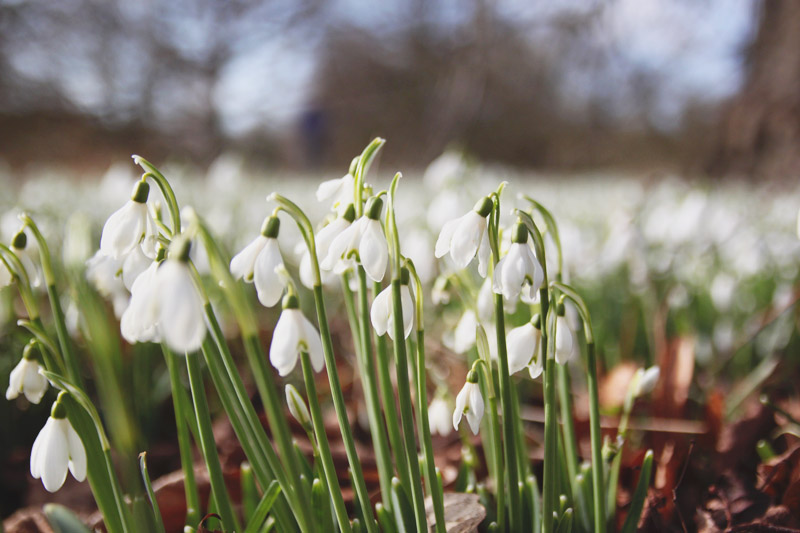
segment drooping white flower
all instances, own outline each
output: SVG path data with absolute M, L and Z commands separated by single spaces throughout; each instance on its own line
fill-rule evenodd
M 521 223 L 517 223 L 513 231 L 512 243 L 507 254 L 500 259 L 495 269 L 493 279 L 493 291 L 497 294 L 502 294 L 506 300 L 515 301 L 522 295 L 522 299 L 527 303 L 531 303 L 536 299 L 537 293 L 544 279 L 544 272 L 527 241 L 528 237 L 527 228 Z
M 157 291 L 156 276 L 159 262 L 151 262 L 150 266 L 136 278 L 131 288 L 131 296 L 130 301 L 120 320 L 121 334 L 126 341 L 132 344 L 138 342 L 160 342 L 161 338 L 158 326 L 158 308 L 160 296 Z
M 81 482 L 86 478 L 87 462 L 85 450 L 82 441 L 66 417 L 64 406 L 56 400 L 50 416 L 34 442 L 31 453 L 30 468 L 31 475 L 36 479 L 41 479 L 46 490 L 54 492 L 60 489 L 66 479 L 68 469 L 77 481 Z
M 350 204 L 343 215 L 338 217 L 318 231 L 315 237 L 315 242 L 317 257 L 318 261 L 323 261 L 328 255 L 330 247 L 334 239 L 344 231 L 351 226 L 355 213 L 353 206 Z M 302 254 L 299 267 L 299 272 L 301 281 L 306 288 L 313 289 L 315 283 L 311 261 L 311 256 L 304 241 L 297 244 L 302 249 Z M 336 277 L 330 270 L 321 269 L 320 275 L 323 285 L 331 284 L 335 281 Z
M 159 299 L 158 304 L 158 326 L 162 337 L 172 349 L 179 353 L 190 353 L 199 349 L 206 335 L 206 324 L 204 319 L 203 302 L 192 279 L 191 273 L 185 261 L 179 258 L 175 259 L 170 258 L 160 265 L 156 272 L 156 293 Z
M 431 433 L 437 433 L 442 436 L 447 436 L 452 432 L 451 415 L 451 409 L 446 400 L 439 398 L 435 398 L 430 404 L 428 410 L 428 416 L 430 429 Z
M 531 364 L 534 357 L 541 361 L 540 348 L 541 332 L 531 321 L 521 326 L 513 329 L 507 334 L 507 347 L 509 374 L 511 375 L 527 367 Z
M 35 288 L 40 286 L 42 281 L 42 277 L 39 269 L 32 259 L 31 253 L 27 244 L 28 239 L 26 234 L 22 229 L 13 237 L 10 248 L 18 258 L 22 265 L 29 279 L 31 286 Z
M 116 259 L 121 259 L 133 250 L 135 246 L 140 245 L 145 255 L 154 259 L 158 232 L 154 221 L 148 210 L 146 203 L 149 192 L 149 185 L 144 181 L 139 181 L 134 187 L 131 199 L 109 217 L 104 226 L 102 231 L 100 249 L 103 253 Z
M 555 359 L 558 364 L 566 364 L 572 356 L 575 349 L 575 341 L 573 332 L 566 317 L 558 315 L 556 320 L 555 345 Z
M 388 332 L 390 338 L 395 341 L 392 287 L 388 286 L 379 293 L 375 298 L 372 305 L 370 315 L 372 324 L 375 330 L 378 335 L 383 335 Z M 414 321 L 415 313 L 414 303 L 409 288 L 408 282 L 401 284 L 400 290 L 402 314 L 404 333 L 404 338 L 408 338 L 412 330 Z
M 323 181 L 318 187 L 316 193 L 316 197 L 319 202 L 330 201 L 332 210 L 341 207 L 345 207 L 354 201 L 354 193 L 355 179 L 353 175 L 349 173 L 341 178 Z
M 313 369 L 317 372 L 321 371 L 324 365 L 323 351 L 320 336 L 316 328 L 303 314 L 299 307 L 296 295 L 290 294 L 284 297 L 282 313 L 274 329 L 270 349 L 270 361 L 282 377 L 288 375 L 295 367 L 301 352 L 308 353 Z
M 479 291 L 476 304 L 478 317 L 482 323 L 488 323 L 492 321 L 494 317 L 494 293 L 492 289 L 492 280 L 488 278 L 483 283 Z
M 285 269 L 277 238 L 279 231 L 279 219 L 274 215 L 269 217 L 264 221 L 261 234 L 249 244 L 231 260 L 230 267 L 231 272 L 235 279 L 243 278 L 247 282 L 254 282 L 259 300 L 265 307 L 271 307 L 278 303 L 286 286 L 288 281 L 283 273 Z
M 125 258 L 122 265 L 122 278 L 124 286 L 130 291 L 137 277 L 149 267 L 154 260 L 146 256 L 140 247 L 135 247 Z
M 36 404 L 40 402 L 48 387 L 48 381 L 43 375 L 39 373 L 40 366 L 34 356 L 30 344 L 27 345 L 20 361 L 10 373 L 9 384 L 6 394 L 6 399 L 11 400 L 16 399 L 21 392 L 31 403 Z
M 477 374 L 471 370 L 467 377 L 467 381 L 457 396 L 455 409 L 453 413 L 453 427 L 457 430 L 463 415 L 466 415 L 468 423 L 473 433 L 477 435 L 484 410 L 484 403 L 478 383 Z
M 491 250 L 489 242 L 487 218 L 493 207 L 493 203 L 487 196 L 477 203 L 475 207 L 464 215 L 448 222 L 443 226 L 435 246 L 435 256 L 439 259 L 449 252 L 451 257 L 458 268 L 462 269 L 466 267 L 477 254 L 479 263 L 478 267 L 480 275 L 486 277 Z
M 356 262 L 361 263 L 370 279 L 376 282 L 382 281 L 388 264 L 388 245 L 379 220 L 383 201 L 379 198 L 373 198 L 366 206 L 364 215 L 343 231 L 331 242 L 327 255 L 323 261 L 321 267 L 339 274 L 354 266 Z

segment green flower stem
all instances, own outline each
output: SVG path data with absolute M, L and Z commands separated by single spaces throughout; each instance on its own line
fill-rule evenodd
M 42 355 L 45 368 L 49 371 L 64 375 L 66 371 L 58 349 L 53 341 L 44 329 L 41 319 L 37 317 L 33 321 L 24 319 L 18 319 L 17 324 L 31 332 L 43 348 L 40 352 Z
M 530 472 L 528 455 L 525 443 L 522 419 L 520 412 L 520 400 L 517 385 L 513 379 L 510 380 L 512 395 L 512 416 L 515 421 L 514 429 L 516 433 L 515 438 L 517 446 L 517 455 L 518 475 L 521 483 L 526 479 Z M 525 505 L 524 500 L 521 504 L 524 511 Z
M 147 160 L 137 155 L 133 155 L 134 162 L 142 167 L 145 171 L 144 179 L 149 178 L 153 179 L 161 191 L 166 202 L 170 214 L 172 225 L 172 235 L 178 235 L 181 231 L 180 210 L 175 193 L 168 181 L 158 169 Z
M 363 475 L 363 471 L 350 424 L 347 415 L 347 410 L 336 366 L 335 356 L 324 301 L 319 263 L 313 231 L 313 227 L 304 212 L 295 204 L 281 195 L 273 193 L 268 199 L 278 202 L 281 207 L 294 218 L 307 245 L 309 251 L 314 281 L 313 292 L 326 367 L 333 401 L 351 471 L 354 479 L 355 491 L 361 507 L 365 527 L 368 533 L 377 533 L 378 528 L 372 508 Z
M 22 299 L 28 314 L 29 319 L 33 321 L 39 319 L 39 312 L 36 300 L 33 295 L 29 276 L 18 256 L 8 247 L 0 243 L 0 259 L 12 275 L 16 282 Z
M 347 409 L 340 384 L 326 312 L 321 283 L 315 283 L 313 290 L 327 372 L 333 401 L 348 459 L 355 484 L 355 491 L 360 504 L 366 530 L 370 533 L 377 533 L 377 526 L 364 479 L 362 467 L 355 444 L 350 423 L 347 417 Z M 318 280 L 318 264 L 315 250 L 312 254 L 312 268 L 316 269 Z
M 349 272 L 345 272 L 342 276 L 342 289 L 344 296 L 344 301 L 351 333 L 351 337 L 356 353 L 360 353 L 361 351 L 359 323 L 353 291 L 351 289 L 349 284 L 350 280 Z
M 205 246 L 213 274 L 223 287 L 240 329 L 248 362 L 265 409 L 270 428 L 292 483 L 299 479 L 300 469 L 292 444 L 291 435 L 286 418 L 283 414 L 283 408 L 258 335 L 258 325 L 252 308 L 243 290 L 242 283 L 237 282 L 229 272 L 229 260 L 213 237 L 205 222 L 198 214 L 190 210 L 189 217 Z M 235 370 L 230 353 L 212 309 L 207 307 L 206 314 L 214 330 L 215 338 L 226 363 L 229 374 Z M 287 487 L 282 485 L 282 494 L 287 495 Z M 279 462 L 275 467 L 282 468 Z
M 417 329 L 417 365 L 418 369 L 417 380 L 417 401 L 420 417 L 419 432 L 422 443 L 425 458 L 426 472 L 425 478 L 428 492 L 432 500 L 436 522 L 436 533 L 446 533 L 443 498 L 442 490 L 439 486 L 437 480 L 435 460 L 430 429 L 426 386 L 427 382 L 426 378 L 424 329 Z
M 239 531 L 239 525 L 232 508 L 225 482 L 218 454 L 211 424 L 211 419 L 204 387 L 201 369 L 196 354 L 187 354 L 186 359 L 188 372 L 195 413 L 198 425 L 198 439 L 209 475 L 214 504 L 221 517 L 223 528 L 228 531 Z
M 517 447 L 516 442 L 516 423 L 512 416 L 513 412 L 509 371 L 504 320 L 504 307 L 502 294 L 495 294 L 496 333 L 498 352 L 498 366 L 501 407 L 504 416 L 502 422 L 503 427 L 505 464 L 508 476 L 507 488 L 509 493 L 509 524 L 512 531 L 520 531 L 521 523 L 520 497 L 518 487 Z M 503 489 L 499 486 L 498 491 Z
M 324 475 L 329 494 L 333 502 L 335 512 L 340 529 L 344 533 L 348 533 L 352 531 L 349 519 L 338 480 L 335 465 L 331 454 L 330 447 L 325 428 L 323 416 L 319 401 L 315 383 L 315 378 L 308 353 L 303 351 L 300 355 L 308 402 Z
M 561 412 L 563 440 L 565 448 L 566 464 L 569 479 L 573 495 L 576 494 L 575 478 L 578 473 L 578 455 L 577 440 L 574 427 L 572 414 L 573 408 L 571 393 L 569 371 L 567 365 L 557 365 L 557 375 L 559 399 L 559 404 Z
M 172 393 L 173 406 L 175 413 L 177 436 L 182 468 L 184 476 L 184 486 L 186 505 L 186 513 L 185 524 L 196 528 L 199 524 L 201 508 L 194 472 L 191 442 L 188 425 L 186 421 L 189 416 L 194 417 L 190 407 L 186 402 L 187 398 L 181 393 L 183 386 L 177 364 L 177 355 L 169 350 L 163 343 L 162 350 L 168 369 Z
M 402 487 L 410 487 L 410 475 L 405 446 L 400 430 L 400 422 L 398 417 L 393 385 L 390 373 L 390 357 L 388 353 L 387 335 L 376 335 L 376 349 L 379 384 L 389 437 L 395 459 L 398 478 Z M 374 294 L 380 293 L 380 284 L 375 284 Z
M 597 367 L 594 338 L 591 318 L 585 303 L 576 291 L 568 285 L 558 282 L 553 282 L 553 287 L 558 289 L 574 302 L 583 322 L 586 341 L 587 361 L 587 383 L 589 395 L 590 411 L 590 433 L 592 460 L 593 496 L 595 509 L 594 520 L 594 529 L 596 533 L 606 533 L 606 508 L 604 494 L 603 466 L 602 457 L 602 436 L 600 424 Z
M 427 531 L 427 525 L 419 466 L 414 428 L 413 415 L 408 373 L 408 363 L 404 335 L 401 300 L 401 285 L 399 270 L 395 272 L 396 279 L 391 281 L 394 322 L 395 344 L 395 357 L 398 393 L 400 404 L 401 423 L 404 437 L 410 474 L 411 489 L 417 531 Z
M 383 504 L 388 507 L 391 505 L 391 479 L 393 475 L 392 459 L 385 427 L 384 427 L 375 372 L 375 363 L 371 340 L 371 327 L 367 280 L 364 267 L 358 266 L 360 319 L 359 324 L 360 339 L 359 344 L 362 350 L 358 350 L 359 371 L 363 379 L 362 383 L 378 470 Z
M 554 527 L 553 514 L 556 510 L 556 463 L 558 459 L 557 454 L 557 424 L 555 402 L 555 360 L 553 354 L 548 354 L 545 362 L 544 377 L 545 429 L 545 447 L 543 492 L 542 529 L 543 533 L 552 533 Z
M 50 252 L 47 243 L 38 227 L 30 216 L 23 213 L 20 217 L 25 227 L 29 228 L 37 241 L 39 249 L 41 262 L 49 300 L 51 305 L 56 332 L 60 348 L 66 365 L 68 378 L 75 384 L 82 388 L 83 384 L 80 372 L 80 366 L 76 355 L 72 349 L 71 341 L 67 330 L 65 318 L 56 286 L 56 282 Z
M 354 187 L 354 205 L 356 212 L 356 218 L 360 217 L 363 213 L 363 202 L 364 180 L 370 165 L 380 149 L 385 143 L 384 139 L 377 137 L 372 140 L 359 157 L 354 176 L 355 180 Z
M 612 461 L 608 474 L 609 475 L 607 497 L 607 521 L 609 525 L 613 524 L 616 512 L 616 497 L 619 475 L 621 467 L 622 450 L 627 436 L 629 420 L 636 397 L 633 388 L 633 380 L 629 385 L 625 395 L 622 414 L 617 432 L 617 439 L 622 439 L 620 446 Z M 639 377 L 634 377 L 634 381 L 638 381 Z

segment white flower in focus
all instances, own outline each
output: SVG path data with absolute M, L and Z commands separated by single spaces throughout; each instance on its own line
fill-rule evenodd
M 264 222 L 261 234 L 249 244 L 231 260 L 230 267 L 231 272 L 235 279 L 243 278 L 247 282 L 253 282 L 256 288 L 259 301 L 266 307 L 271 307 L 278 303 L 287 284 L 288 280 L 284 274 L 285 269 L 277 238 L 279 230 L 279 219 L 275 216 L 270 216 Z
M 541 336 L 541 331 L 534 326 L 531 321 L 521 326 L 513 329 L 507 334 L 507 347 L 509 374 L 511 375 L 529 366 L 535 356 L 539 360 L 543 359 L 539 356 Z
M 381 198 L 376 198 L 367 204 L 365 214 L 342 232 L 331 242 L 327 255 L 322 262 L 321 267 L 339 274 L 354 266 L 357 261 L 363 266 L 369 278 L 376 282 L 383 280 L 388 262 L 388 245 L 379 220 L 382 203 Z
M 330 201 L 332 209 L 346 206 L 354 202 L 354 193 L 355 179 L 353 175 L 349 173 L 341 178 L 323 181 L 318 187 L 316 193 L 316 197 L 319 202 Z
M 392 286 L 386 286 L 375 298 L 372 304 L 370 315 L 372 325 L 378 335 L 383 335 L 388 332 L 390 338 L 395 341 L 393 303 L 392 290 Z M 400 289 L 402 313 L 403 317 L 404 338 L 408 338 L 413 328 L 415 313 L 414 302 L 411 295 L 408 283 L 402 283 Z
M 11 400 L 16 399 L 20 393 L 24 394 L 28 401 L 34 404 L 39 404 L 48 387 L 48 381 L 43 375 L 39 373 L 40 365 L 32 355 L 29 344 L 26 348 L 20 361 L 10 373 L 9 384 L 6 394 L 6 399 Z
M 66 479 L 68 469 L 77 481 L 82 482 L 86 477 L 87 462 L 85 450 L 82 441 L 66 417 L 65 408 L 57 401 L 54 405 L 49 418 L 35 440 L 31 451 L 30 470 L 32 476 L 36 479 L 41 479 L 46 490 L 52 493 L 60 489 Z
M 566 364 L 572 356 L 575 349 L 575 341 L 574 334 L 565 316 L 557 316 L 555 327 L 556 327 L 555 338 L 555 359 L 558 364 Z
M 514 229 L 513 241 L 507 254 L 496 265 L 493 278 L 493 291 L 497 294 L 502 294 L 506 300 L 515 301 L 522 295 L 522 299 L 527 303 L 533 303 L 544 278 L 544 272 L 527 241 L 528 234 L 527 228 L 519 222 Z
M 428 410 L 429 424 L 431 433 L 437 433 L 442 436 L 447 436 L 452 432 L 451 415 L 451 409 L 447 402 L 441 398 L 435 398 L 430 404 Z
M 486 277 L 491 250 L 489 242 L 487 217 L 491 211 L 493 204 L 489 198 L 485 197 L 471 210 L 464 215 L 448 222 L 443 226 L 435 246 L 435 256 L 439 259 L 449 252 L 451 257 L 458 268 L 462 269 L 467 267 L 477 253 L 479 264 L 478 268 L 481 276 Z
M 140 245 L 145 255 L 154 259 L 158 232 L 154 221 L 148 210 L 146 203 L 149 192 L 149 185 L 144 181 L 139 181 L 134 187 L 131 199 L 109 217 L 102 230 L 100 250 L 106 255 L 119 260 L 132 251 L 135 246 Z
M 206 335 L 206 326 L 204 318 L 203 303 L 186 262 L 188 257 L 190 241 L 177 241 L 177 257 L 171 257 L 162 263 L 156 271 L 154 291 L 158 299 L 158 307 L 157 322 L 161 336 L 172 349 L 179 353 L 190 353 L 199 349 Z
M 484 410 L 484 403 L 479 386 L 477 382 L 477 374 L 471 370 L 467 377 L 467 381 L 457 396 L 455 409 L 453 413 L 453 427 L 457 430 L 463 415 L 466 415 L 468 423 L 473 433 L 477 435 Z
M 139 342 L 160 342 L 161 338 L 158 327 L 158 309 L 159 295 L 157 291 L 156 275 L 159 263 L 151 262 L 150 266 L 140 275 L 136 279 L 131 288 L 131 296 L 129 304 L 123 313 L 120 322 L 121 334 L 126 341 L 132 344 Z
M 320 372 L 324 365 L 324 361 L 321 341 L 319 333 L 298 307 L 297 297 L 293 295 L 287 295 L 284 299 L 283 310 L 273 332 L 269 355 L 271 364 L 276 368 L 281 376 L 287 376 L 295 367 L 301 352 L 308 353 L 313 368 L 316 372 Z
M 346 212 L 319 230 L 315 237 L 315 242 L 317 257 L 318 261 L 323 261 L 328 255 L 330 247 L 335 238 L 351 226 L 355 213 L 351 203 Z M 301 282 L 308 288 L 312 290 L 315 282 L 314 279 L 310 253 L 304 241 L 297 244 L 302 251 L 299 269 Z M 323 285 L 329 285 L 335 281 L 335 277 L 331 271 L 321 268 L 320 274 Z

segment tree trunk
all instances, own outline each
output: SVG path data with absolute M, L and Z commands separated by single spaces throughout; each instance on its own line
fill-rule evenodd
M 724 112 L 718 142 L 709 167 L 712 174 L 742 174 L 752 177 L 786 177 L 800 175 L 800 3 L 792 0 L 764 0 L 761 6 L 758 32 L 747 54 L 747 78 L 739 94 L 733 98 Z

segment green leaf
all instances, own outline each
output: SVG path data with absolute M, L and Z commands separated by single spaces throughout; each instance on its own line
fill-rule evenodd
M 643 461 L 641 472 L 628 514 L 622 528 L 621 533 L 635 533 L 638 523 L 640 519 L 648 489 L 651 475 L 654 455 L 652 450 L 648 450 Z
M 53 529 L 55 533 L 91 533 L 89 529 L 85 526 L 75 514 L 64 506 L 57 504 L 46 504 L 43 509 L 48 522 Z
M 265 492 L 256 508 L 250 521 L 245 530 L 245 533 L 258 533 L 266 519 L 268 514 L 281 491 L 279 483 L 275 480 L 273 480 Z

